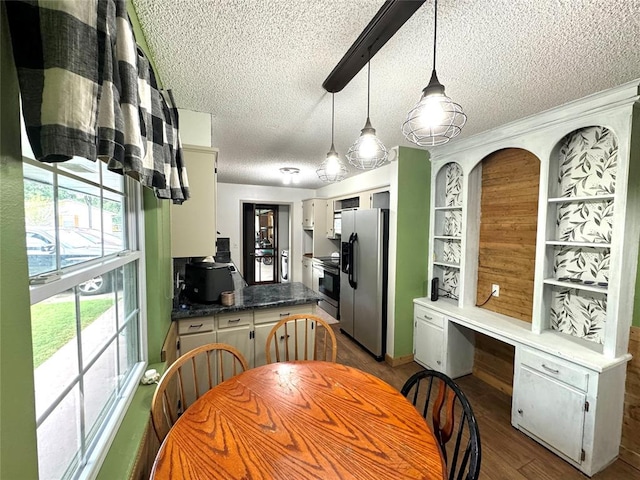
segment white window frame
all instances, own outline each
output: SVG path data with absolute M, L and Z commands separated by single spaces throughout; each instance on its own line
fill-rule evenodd
M 125 175 L 125 183 L 126 211 L 125 216 L 127 240 L 130 249 L 117 254 L 89 261 L 76 266 L 66 268 L 62 271 L 51 273 L 53 280 L 42 284 L 30 285 L 30 304 L 34 305 L 55 295 L 70 289 L 101 274 L 134 262 L 138 261 L 137 289 L 138 301 L 138 344 L 140 359 L 134 366 L 129 376 L 128 382 L 121 391 L 109 416 L 100 428 L 98 434 L 93 440 L 85 463 L 80 466 L 72 478 L 83 480 L 95 479 L 98 473 L 128 409 L 148 364 L 146 283 L 146 270 L 144 250 L 145 241 L 144 228 L 144 212 L 142 202 L 142 186 Z M 23 157 L 23 162 L 52 171 L 56 167 Z M 87 180 L 64 171 L 63 175 L 86 182 Z

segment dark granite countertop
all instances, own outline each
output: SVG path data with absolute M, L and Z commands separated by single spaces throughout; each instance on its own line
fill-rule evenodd
M 264 308 L 272 308 L 282 306 L 299 305 L 315 303 L 322 298 L 315 292 L 299 282 L 249 286 L 235 289 L 235 304 L 231 306 L 223 306 L 219 304 L 202 304 L 190 303 L 172 310 L 172 320 L 200 316 L 207 316 L 221 313 Z

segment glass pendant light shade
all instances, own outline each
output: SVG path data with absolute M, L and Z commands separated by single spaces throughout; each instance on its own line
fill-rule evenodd
M 388 155 L 387 149 L 384 145 L 378 138 L 374 129 L 371 124 L 369 117 L 367 117 L 365 127 L 361 130 L 361 134 L 356 141 L 350 148 L 346 156 L 350 164 L 361 170 L 374 169 L 380 166 L 386 162 Z
M 460 134 L 462 128 L 466 122 L 467 118 L 460 105 L 452 101 L 444 92 L 444 87 L 439 82 L 434 69 L 429 85 L 423 91 L 422 97 L 413 109 L 408 113 L 406 121 L 402 124 L 402 132 L 409 141 L 420 146 L 434 146 L 446 143 L 452 138 Z
M 365 125 L 361 132 L 360 136 L 350 148 L 346 156 L 350 164 L 361 170 L 374 169 L 382 165 L 387 161 L 388 153 L 387 149 L 384 145 L 378 138 L 369 118 L 370 94 L 370 57 L 367 64 L 368 68 L 367 81 L 367 117 Z
M 326 158 L 320 165 L 316 172 L 320 180 L 327 183 L 339 182 L 345 178 L 348 172 L 347 168 L 341 160 L 334 146 L 334 122 L 335 100 L 334 93 L 332 93 L 332 124 L 331 131 L 332 141 L 329 153 L 327 153 Z
M 434 15 L 433 66 L 432 74 L 429 84 L 424 88 L 420 99 L 416 106 L 408 113 L 406 121 L 402 124 L 402 131 L 407 140 L 420 146 L 430 146 L 441 145 L 460 134 L 462 127 L 466 124 L 467 117 L 464 113 L 461 106 L 446 96 L 444 87 L 438 80 L 435 67 L 436 63 L 437 15 L 437 0 L 435 0 Z

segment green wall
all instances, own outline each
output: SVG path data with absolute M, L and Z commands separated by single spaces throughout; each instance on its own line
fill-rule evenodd
M 425 296 L 428 268 L 429 227 L 430 207 L 431 164 L 426 151 L 400 146 L 398 158 L 397 246 L 396 261 L 394 352 L 395 358 L 413 354 L 413 298 Z
M 147 292 L 147 334 L 149 363 L 159 363 L 161 350 L 168 329 L 171 323 L 172 295 L 173 284 L 172 279 L 172 262 L 170 250 L 170 205 L 168 200 L 158 200 L 151 189 L 144 188 L 145 240 L 146 278 Z
M 35 408 L 28 277 L 25 235 L 25 223 L 20 136 L 18 89 L 16 73 L 13 63 L 4 7 L 0 7 L 0 73 L 0 226 L 0 432 L 0 479 L 37 479 L 37 466 Z

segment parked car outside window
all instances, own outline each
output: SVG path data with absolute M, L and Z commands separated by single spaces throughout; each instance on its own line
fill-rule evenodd
M 59 236 L 60 266 L 56 266 L 56 238 L 54 229 L 42 228 L 27 228 L 26 237 L 29 272 L 29 277 L 50 272 L 114 253 L 122 250 L 122 241 L 114 235 L 105 234 L 103 256 L 101 234 L 100 230 L 87 229 L 59 228 Z M 111 274 L 97 276 L 77 287 L 82 295 L 95 295 L 111 291 L 114 282 Z

